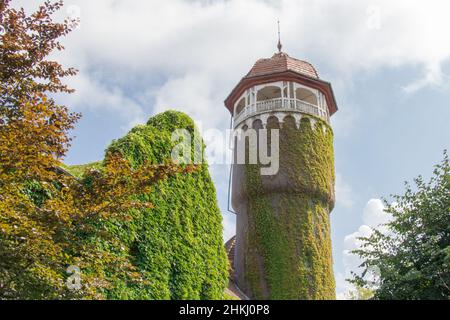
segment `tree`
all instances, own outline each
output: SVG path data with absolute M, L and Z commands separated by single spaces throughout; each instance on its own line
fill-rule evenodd
M 385 211 L 393 216 L 392 221 L 386 224 L 387 232 L 375 229 L 370 237 L 361 238 L 363 244 L 360 249 L 353 251 L 363 259 L 362 266 L 364 270 L 362 274 L 353 274 L 352 283 L 365 288 L 374 289 L 374 299 L 450 299 L 450 171 L 448 154 L 444 151 L 444 160 L 440 164 L 435 166 L 431 180 L 427 184 L 421 176 L 414 179 L 415 188 L 405 182 L 406 190 L 404 195 L 394 195 L 392 204 L 385 201 L 386 207 Z M 376 281 L 369 280 L 365 277 L 366 273 L 373 269 L 377 269 L 377 277 Z
M 373 298 L 373 292 L 371 289 L 359 287 L 357 287 L 353 290 L 351 290 L 346 294 L 346 298 L 349 300 L 369 300 Z
M 197 168 L 193 166 L 176 166 L 170 163 L 155 165 L 144 162 L 139 168 L 135 168 L 118 152 L 110 152 L 106 156 L 101 170 L 92 169 L 85 172 L 82 179 L 77 179 L 60 168 L 62 158 L 69 148 L 71 139 L 69 133 L 80 116 L 47 97 L 49 93 L 73 91 L 62 83 L 62 78 L 77 73 L 74 69 L 65 69 L 57 62 L 48 60 L 48 55 L 54 50 L 64 49 L 57 40 L 71 31 L 75 21 L 54 22 L 52 16 L 62 6 L 62 2 L 53 3 L 45 2 L 32 16 L 27 16 L 24 11 L 10 8 L 10 0 L 0 2 L 1 35 L 0 40 L 0 274 L 0 299 L 41 299 L 104 298 L 103 291 L 118 278 L 133 282 L 147 281 L 133 266 L 125 254 L 119 257 L 113 252 L 123 250 L 121 240 L 114 237 L 114 233 L 102 227 L 105 222 L 132 219 L 128 213 L 130 208 L 148 208 L 153 204 L 139 197 L 139 192 L 148 193 L 156 182 L 178 173 L 191 172 Z M 65 284 L 69 275 L 65 272 L 70 265 L 82 269 L 81 279 L 82 286 L 73 290 Z
M 57 39 L 71 31 L 71 22 L 54 23 L 50 16 L 61 7 L 62 3 L 44 3 L 32 16 L 27 16 L 23 9 L 17 10 L 10 7 L 10 0 L 5 0 L 0 3 L 0 77 L 1 81 L 0 92 L 0 261 L 0 297 L 39 297 L 27 292 L 27 289 L 36 288 L 35 292 L 44 292 L 48 286 L 59 288 L 63 282 L 58 275 L 62 273 L 56 265 L 62 266 L 67 262 L 61 248 L 54 239 L 55 231 L 62 221 L 67 221 L 67 217 L 60 213 L 56 216 L 41 207 L 51 193 L 56 194 L 59 176 L 53 169 L 58 166 L 58 157 L 65 154 L 71 140 L 67 134 L 81 115 L 70 113 L 66 107 L 56 105 L 52 100 L 45 97 L 47 92 L 72 92 L 60 82 L 62 77 L 75 74 L 73 69 L 65 70 L 56 62 L 48 60 L 48 56 L 54 49 L 63 50 Z
M 47 1 L 39 7 L 37 11 L 30 15 L 26 14 L 23 8 L 19 10 L 10 7 L 10 0 L 2 0 L 0 4 L 0 33 L 1 37 L 0 54 L 0 106 L 12 112 L 17 109 L 23 99 L 33 98 L 35 94 L 51 92 L 52 93 L 63 92 L 70 93 L 74 91 L 61 82 L 63 78 L 74 75 L 78 72 L 73 68 L 64 69 L 58 62 L 47 59 L 54 50 L 60 51 L 64 49 L 58 39 L 70 33 L 77 25 L 78 20 L 67 19 L 62 22 L 54 22 L 51 16 L 63 6 L 63 1 L 53 2 Z

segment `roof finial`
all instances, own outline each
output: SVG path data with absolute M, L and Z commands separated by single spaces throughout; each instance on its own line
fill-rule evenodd
M 281 41 L 280 30 L 280 22 L 278 19 L 278 45 L 277 45 L 279 53 L 281 53 L 282 47 Z

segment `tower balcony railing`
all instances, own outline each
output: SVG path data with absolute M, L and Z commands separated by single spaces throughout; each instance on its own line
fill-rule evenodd
M 234 119 L 235 126 L 239 125 L 243 121 L 253 116 L 265 113 L 272 112 L 299 112 L 305 114 L 312 115 L 320 118 L 324 120 L 328 123 L 329 122 L 329 118 L 326 112 L 320 110 L 318 106 L 298 99 L 284 98 L 275 98 L 254 103 L 247 106 L 236 115 Z

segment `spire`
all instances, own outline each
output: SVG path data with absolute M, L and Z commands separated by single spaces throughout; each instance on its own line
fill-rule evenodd
M 278 19 L 278 43 L 277 47 L 280 54 L 281 53 L 282 47 L 281 41 L 280 30 L 280 22 Z

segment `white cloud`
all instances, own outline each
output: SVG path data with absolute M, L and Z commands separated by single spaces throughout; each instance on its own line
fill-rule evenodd
M 336 173 L 336 183 L 335 187 L 336 193 L 336 201 L 339 206 L 339 204 L 347 208 L 349 208 L 353 206 L 354 202 L 354 194 L 352 189 L 350 185 L 345 181 L 340 173 Z
M 76 94 L 68 95 L 58 95 L 59 100 L 71 107 L 74 110 L 79 111 L 94 110 L 97 112 L 111 112 L 115 113 L 125 121 L 122 129 L 130 129 L 130 127 L 144 121 L 146 117 L 142 108 L 138 103 L 128 97 L 120 86 L 107 87 L 96 78 L 82 73 L 79 76 L 71 78 L 67 83 L 72 88 L 76 88 Z
M 229 119 L 222 117 L 216 117 L 217 114 L 222 114 L 226 112 L 219 113 L 217 109 L 221 108 L 222 101 L 216 94 L 216 90 L 214 90 L 214 80 L 211 80 L 208 75 L 196 73 L 191 73 L 182 77 L 169 79 L 167 82 L 154 92 L 155 98 L 154 112 L 158 113 L 170 109 L 182 110 L 188 114 L 194 119 L 198 119 L 202 123 L 206 130 L 209 128 L 221 127 L 229 123 Z
M 390 215 L 384 212 L 384 206 L 382 200 L 378 199 L 370 199 L 366 205 L 363 212 L 363 223 L 368 226 L 377 227 L 390 221 Z
M 344 268 L 344 273 L 340 273 L 336 275 L 337 293 L 338 298 L 345 299 L 349 291 L 353 290 L 353 286 L 344 280 L 351 278 L 351 272 L 359 272 L 362 270 L 358 267 L 362 262 L 358 256 L 351 253 L 354 250 L 360 248 L 362 241 L 358 238 L 365 237 L 369 237 L 372 233 L 375 227 L 382 231 L 387 231 L 381 225 L 388 223 L 391 219 L 391 217 L 388 213 L 384 212 L 384 207 L 383 202 L 379 199 L 370 199 L 367 203 L 363 211 L 362 217 L 363 223 L 355 232 L 344 237 L 344 249 L 342 253 L 342 261 Z
M 324 79 L 343 84 L 342 91 L 357 72 L 385 67 L 395 67 L 409 65 L 419 66 L 422 70 L 422 77 L 404 85 L 406 92 L 412 92 L 429 85 L 442 85 L 448 81 L 440 66 L 450 58 L 450 42 L 445 40 L 450 29 L 450 19 L 446 19 L 450 8 L 448 1 L 431 0 L 425 5 L 419 0 L 397 1 L 379 0 L 374 3 L 336 0 L 311 1 L 303 0 L 259 1 L 255 0 L 203 1 L 174 0 L 170 1 L 79 0 L 66 2 L 65 15 L 80 14 L 82 27 L 69 35 L 66 42 L 67 50 L 62 57 L 66 63 L 80 68 L 80 81 L 93 82 L 112 82 L 118 87 L 133 86 L 137 92 L 122 89 L 113 93 L 121 99 L 148 97 L 148 101 L 141 101 L 140 109 L 145 111 L 149 101 L 155 101 L 157 110 L 162 110 L 166 107 L 175 107 L 201 117 L 204 122 L 210 122 L 223 127 L 223 119 L 227 114 L 222 102 L 232 88 L 258 58 L 270 56 L 275 50 L 276 38 L 276 19 L 281 19 L 282 35 L 285 51 L 294 56 L 309 60 L 321 70 L 327 70 L 328 74 L 322 74 Z M 29 8 L 41 2 L 17 1 Z M 125 114 L 119 113 L 124 122 L 131 122 Z M 146 88 L 153 88 L 145 96 Z M 118 111 L 111 107 L 111 112 Z
M 440 63 L 429 63 L 426 67 L 425 74 L 423 78 L 418 79 L 407 85 L 403 88 L 406 93 L 412 93 L 421 89 L 427 86 L 441 86 L 443 83 L 448 82 L 448 77 L 443 74 Z

